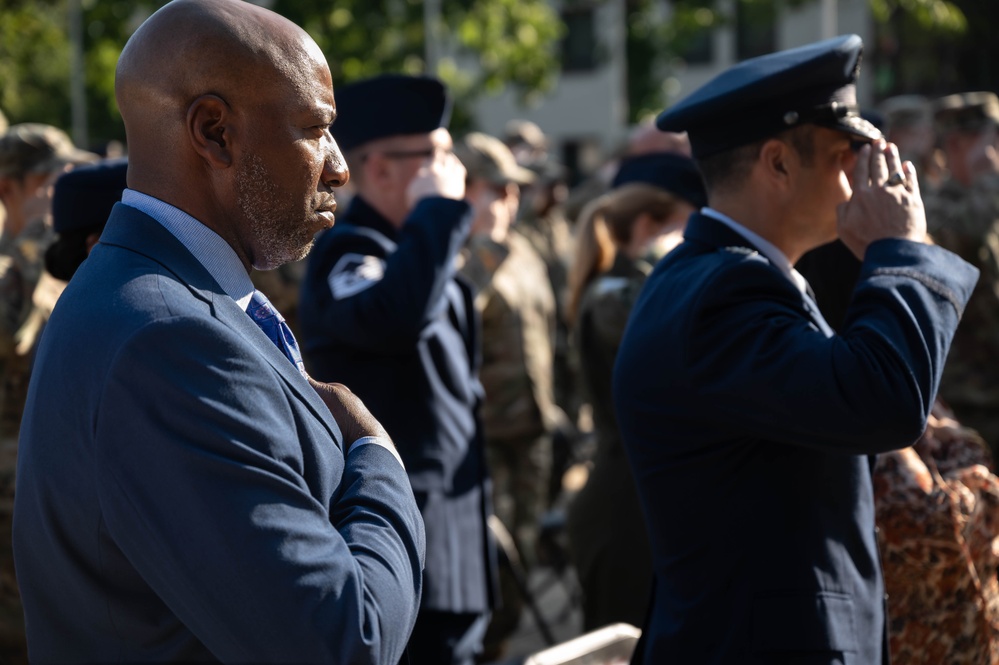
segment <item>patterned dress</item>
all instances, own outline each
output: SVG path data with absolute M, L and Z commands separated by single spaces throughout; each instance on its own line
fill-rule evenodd
M 975 431 L 961 426 L 938 401 L 924 436 L 912 447 L 878 456 L 874 474 L 874 490 L 886 589 L 892 661 L 895 665 L 999 665 L 999 537 L 999 479 L 990 472 L 991 461 L 989 451 Z

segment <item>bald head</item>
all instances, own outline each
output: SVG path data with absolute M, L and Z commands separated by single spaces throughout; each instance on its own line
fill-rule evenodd
M 121 56 L 116 73 L 116 97 L 125 123 L 129 153 L 128 186 L 180 208 L 227 240 L 247 266 L 270 267 L 305 256 L 316 232 L 332 223 L 333 188 L 345 183 L 349 174 L 328 128 L 335 116 L 332 81 L 324 55 L 307 33 L 286 19 L 264 8 L 239 0 L 174 0 L 152 15 L 129 40 Z
M 152 15 L 129 39 L 118 62 L 115 84 L 116 98 L 125 123 L 130 155 L 130 180 L 161 179 L 165 168 L 172 168 L 178 142 L 186 131 L 187 113 L 192 103 L 203 95 L 214 94 L 235 110 L 257 104 L 288 89 L 295 90 L 305 86 L 318 61 L 325 67 L 325 60 L 317 45 L 301 28 L 276 13 L 241 0 L 174 0 Z

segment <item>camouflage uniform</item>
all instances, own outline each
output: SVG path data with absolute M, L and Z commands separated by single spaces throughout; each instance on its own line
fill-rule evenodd
M 39 334 L 53 303 L 53 279 L 49 279 L 37 295 L 35 291 L 43 272 L 44 254 L 54 238 L 50 215 L 49 186 L 68 166 L 96 161 L 99 156 L 76 148 L 67 134 L 54 126 L 35 123 L 21 123 L 9 127 L 0 138 L 0 178 L 17 185 L 10 192 L 21 192 L 12 199 L 5 197 L 2 205 L 9 206 L 0 238 L 0 662 L 27 662 L 22 609 L 14 573 L 11 532 L 18 434 L 26 397 L 31 357 Z
M 568 294 L 568 268 L 574 245 L 571 228 L 560 205 L 554 205 L 542 216 L 531 210 L 518 220 L 515 230 L 525 237 L 545 263 L 556 304 L 553 368 L 553 388 L 554 400 L 559 409 L 560 422 L 553 434 L 551 470 L 548 485 L 548 503 L 555 503 L 562 493 L 563 475 L 579 455 L 578 451 L 580 439 L 579 424 L 582 401 L 578 388 L 579 369 L 570 351 L 569 330 L 566 314 L 566 302 Z
M 493 482 L 494 512 L 513 538 L 521 562 L 529 566 L 535 559 L 540 517 L 547 506 L 552 450 L 551 433 L 557 424 L 552 374 L 555 301 L 542 260 L 523 237 L 512 231 L 501 244 L 485 236 L 471 236 L 462 254 L 461 272 L 476 288 L 475 306 L 481 317 L 482 361 L 479 378 L 486 392 L 481 411 L 488 463 Z M 524 602 L 511 569 L 501 566 L 499 579 L 502 604 L 495 609 L 484 641 L 485 653 L 491 661 L 503 653 L 506 641 L 519 624 Z
M 27 662 L 22 609 L 14 571 L 11 538 L 18 433 L 27 393 L 32 345 L 18 349 L 18 334 L 29 320 L 38 316 L 32 300 L 33 291 L 42 274 L 44 250 L 52 240 L 51 228 L 43 217 L 30 222 L 16 239 L 0 238 L 0 662 Z
M 954 422 L 937 403 L 925 434 L 913 447 L 880 455 L 874 473 L 874 493 L 888 607 L 892 661 L 900 665 L 999 665 L 999 536 L 999 479 L 989 471 L 990 455 L 977 433 Z
M 938 244 L 956 253 L 979 269 L 981 274 L 958 327 L 944 369 L 939 394 L 956 413 L 961 422 L 979 431 L 995 453 L 999 444 L 999 367 L 995 364 L 999 355 L 999 174 L 988 174 L 978 178 L 971 188 L 965 188 L 953 180 L 948 180 L 939 188 L 924 198 L 929 232 Z
M 651 269 L 645 261 L 633 261 L 619 254 L 610 270 L 593 281 L 587 288 L 581 301 L 573 338 L 574 350 L 580 357 L 582 387 L 592 405 L 597 448 L 587 482 L 570 503 L 567 524 L 571 553 L 583 591 L 584 632 L 617 622 L 642 625 L 652 582 L 651 552 L 634 481 L 621 441 L 611 395 L 612 369 L 631 309 Z
M 526 238 L 545 264 L 556 303 L 556 328 L 554 368 L 555 373 L 554 384 L 555 403 L 574 421 L 578 410 L 578 396 L 575 390 L 575 370 L 569 363 L 569 334 L 565 316 L 569 264 L 573 250 L 572 230 L 562 210 L 556 206 L 543 216 L 527 213 L 518 222 L 515 230 Z
M 552 387 L 553 377 L 552 369 L 555 305 L 544 264 L 526 240 L 516 233 L 510 233 L 502 244 L 483 236 L 472 237 L 463 253 L 464 264 L 460 271 L 477 287 L 476 305 L 482 320 L 482 363 L 480 378 L 486 394 L 482 410 L 483 425 L 495 493 L 495 512 L 513 536 L 523 557 L 529 561 L 533 559 L 539 518 L 546 508 L 548 475 L 551 461 L 550 434 L 558 422 Z

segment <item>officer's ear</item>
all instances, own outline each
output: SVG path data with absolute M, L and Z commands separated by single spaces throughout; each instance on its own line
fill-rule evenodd
M 789 179 L 792 168 L 792 152 L 790 144 L 775 138 L 765 141 L 761 148 L 758 162 L 767 180 L 775 186 L 783 189 L 789 187 Z
M 226 101 L 217 95 L 207 94 L 195 99 L 188 108 L 186 119 L 186 126 L 193 149 L 213 168 L 224 169 L 232 165 L 232 140 L 234 136 L 233 117 L 229 106 Z

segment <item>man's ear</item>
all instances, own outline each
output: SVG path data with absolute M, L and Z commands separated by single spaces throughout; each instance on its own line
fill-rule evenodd
M 187 110 L 186 125 L 193 149 L 213 168 L 221 169 L 228 168 L 232 163 L 231 141 L 233 133 L 231 108 L 221 97 L 213 94 L 206 94 L 195 99 Z
M 791 161 L 792 157 L 790 148 L 788 144 L 777 139 L 766 140 L 761 148 L 760 153 L 759 163 L 768 181 L 778 187 L 785 188 L 790 186 L 789 180 L 792 167 Z

